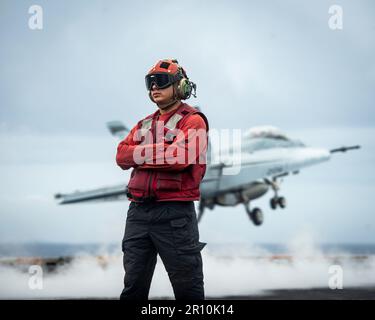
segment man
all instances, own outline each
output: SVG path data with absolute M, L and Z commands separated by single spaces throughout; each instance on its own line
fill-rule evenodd
M 171 282 L 176 300 L 204 300 L 204 287 L 201 251 L 206 244 L 199 241 L 199 234 L 194 202 L 200 198 L 199 186 L 206 169 L 206 161 L 208 122 L 205 116 L 196 109 L 180 101 L 190 98 L 191 94 L 195 95 L 196 85 L 189 80 L 185 71 L 176 60 L 159 60 L 149 71 L 145 79 L 150 98 L 158 107 L 157 111 L 138 122 L 123 141 L 118 144 L 116 162 L 124 170 L 133 168 L 128 185 L 128 198 L 131 202 L 128 210 L 124 237 L 122 242 L 123 262 L 125 271 L 124 288 L 119 299 L 130 300 L 147 300 L 158 254 L 160 255 Z

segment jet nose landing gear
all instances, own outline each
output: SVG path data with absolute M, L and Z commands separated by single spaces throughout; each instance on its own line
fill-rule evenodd
M 250 206 L 250 202 L 246 202 L 248 203 L 244 203 L 246 211 L 250 219 L 253 223 L 254 225 L 259 226 L 263 223 L 264 219 L 263 213 L 261 209 L 259 208 L 255 208 L 251 210 Z
M 278 203 L 281 208 L 285 208 L 286 206 L 286 198 L 282 197 L 279 197 L 278 199 Z
M 283 197 L 274 196 L 274 197 L 270 199 L 270 206 L 272 209 L 276 209 L 278 205 L 281 208 L 285 208 L 286 206 L 286 199 L 287 198 Z
M 280 188 L 279 183 L 276 178 L 273 178 L 272 181 L 268 179 L 264 179 L 267 184 L 270 185 L 274 193 L 274 195 L 270 200 L 270 205 L 271 209 L 275 210 L 277 207 L 278 206 L 283 209 L 284 208 L 286 207 L 286 198 L 278 195 L 278 192 Z M 284 174 L 282 175 L 286 175 L 288 174 Z

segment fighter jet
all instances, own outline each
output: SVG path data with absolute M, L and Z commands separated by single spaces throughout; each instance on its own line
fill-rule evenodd
M 264 216 L 262 210 L 257 207 L 251 209 L 250 202 L 263 196 L 271 189 L 274 195 L 270 198 L 270 209 L 286 208 L 286 198 L 279 195 L 280 185 L 285 176 L 299 173 L 301 169 L 330 160 L 332 154 L 361 148 L 359 145 L 339 147 L 331 150 L 307 146 L 299 140 L 291 139 L 274 126 L 255 126 L 244 133 L 238 145 L 234 145 L 212 152 L 211 144 L 209 144 L 207 154 L 207 164 L 206 173 L 200 187 L 201 195 L 198 207 L 198 221 L 200 221 L 206 208 L 213 210 L 215 206 L 222 206 L 231 207 L 243 204 L 247 214 L 254 225 L 259 226 L 264 222 Z M 126 183 L 114 186 L 84 191 L 78 191 L 67 194 L 54 194 L 59 204 L 68 204 L 92 201 L 121 200 L 127 199 L 127 188 Z M 130 130 L 120 121 L 112 121 L 107 123 L 107 127 L 113 135 L 123 140 Z M 215 161 L 216 156 L 211 158 L 211 154 L 221 154 L 228 155 L 220 157 L 220 161 Z

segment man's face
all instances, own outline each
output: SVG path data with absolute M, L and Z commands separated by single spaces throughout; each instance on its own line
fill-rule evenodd
M 154 83 L 151 88 L 151 93 L 152 97 L 156 103 L 162 105 L 167 103 L 170 102 L 173 97 L 173 85 L 171 85 L 168 87 L 163 89 L 157 88 L 157 87 Z

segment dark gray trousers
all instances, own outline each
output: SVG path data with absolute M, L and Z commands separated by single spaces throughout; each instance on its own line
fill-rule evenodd
M 130 203 L 126 221 L 125 232 L 122 244 L 124 270 L 125 268 L 124 287 L 119 299 L 128 300 L 147 300 L 158 254 L 160 255 L 171 282 L 176 300 L 204 300 L 204 287 L 201 251 L 206 244 L 199 241 L 198 225 L 193 201 L 168 201 L 166 202 Z

